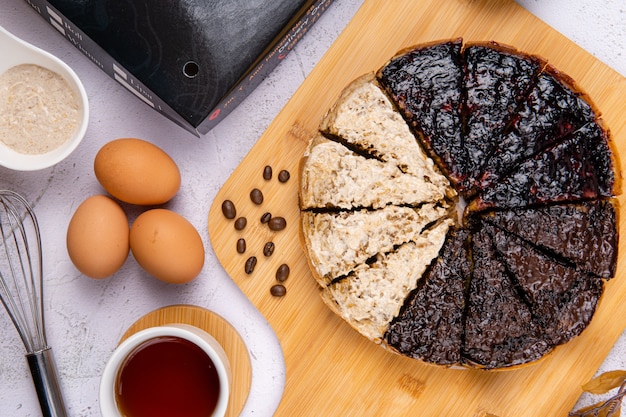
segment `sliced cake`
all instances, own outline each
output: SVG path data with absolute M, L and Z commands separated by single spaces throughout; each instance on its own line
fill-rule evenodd
M 345 88 L 333 106 L 326 114 L 320 126 L 320 130 L 325 136 L 334 138 L 360 153 L 366 154 L 382 161 L 396 164 L 401 171 L 418 177 L 445 191 L 446 195 L 452 196 L 456 194 L 446 177 L 441 174 L 431 158 L 426 156 L 405 121 L 375 80 L 373 72 L 358 78 Z
M 616 192 L 615 187 L 614 161 L 607 134 L 597 123 L 591 122 L 574 132 L 561 142 L 530 159 L 525 160 L 513 171 L 486 189 L 482 190 L 470 204 L 471 210 L 479 210 L 487 208 L 505 208 L 524 207 L 539 204 L 579 201 L 585 199 L 594 199 L 613 196 Z
M 321 285 L 325 286 L 334 279 L 346 275 L 356 267 L 379 253 L 391 252 L 395 247 L 410 241 L 416 241 L 429 225 L 437 221 L 448 214 L 450 208 L 431 203 L 416 208 L 395 206 L 387 206 L 378 210 L 361 209 L 357 211 L 327 212 L 303 212 L 301 217 L 304 243 L 309 250 L 308 254 L 312 270 Z
M 596 200 L 569 204 L 564 204 L 498 211 L 494 211 L 484 215 L 485 219 L 495 225 L 514 234 L 554 255 L 571 263 L 581 270 L 603 278 L 612 278 L 615 273 L 618 249 L 617 212 L 614 200 Z
M 420 235 L 416 240 L 402 245 L 392 252 L 378 255 L 373 262 L 360 265 L 344 278 L 333 282 L 322 290 L 322 297 L 328 306 L 364 336 L 380 343 L 390 322 L 398 313 L 409 293 L 417 286 L 425 271 L 441 249 L 450 225 L 450 221 L 444 221 Z
M 462 184 L 465 190 L 475 186 L 483 166 L 495 151 L 500 143 L 503 131 L 511 121 L 543 65 L 539 59 L 523 54 L 512 48 L 492 42 L 466 45 L 463 51 L 465 66 L 464 82 L 466 95 L 464 103 L 465 124 L 463 141 L 467 149 L 468 167 L 473 169 L 468 173 L 467 184 Z
M 471 270 L 468 248 L 468 232 L 464 229 L 451 229 L 444 245 L 433 265 L 429 268 L 417 287 L 406 300 L 399 314 L 391 323 L 385 335 L 385 342 L 399 353 L 409 357 L 445 366 L 461 363 L 461 349 L 463 333 L 463 316 L 465 305 L 466 286 Z
M 458 40 L 442 42 L 402 51 L 377 72 L 378 80 L 396 104 L 404 117 L 426 148 L 430 155 L 454 184 L 462 183 L 471 169 L 467 156 L 467 150 L 462 142 L 461 113 L 463 94 L 463 69 L 461 53 L 462 41 Z
M 505 175 L 526 159 L 538 154 L 560 142 L 561 140 L 590 122 L 594 122 L 597 116 L 590 103 L 589 98 L 585 96 L 575 84 L 573 80 L 551 66 L 547 66 L 539 76 L 518 110 L 516 115 L 503 133 L 496 150 L 490 157 L 483 168 L 481 179 L 480 188 L 485 188 L 497 182 Z
M 543 330 L 544 337 L 551 345 L 558 345 L 566 342 L 578 335 L 587 327 L 594 313 L 603 290 L 603 283 L 601 279 L 590 275 L 546 254 L 519 238 L 496 227 L 490 227 L 490 233 L 497 251 L 530 308 L 535 321 Z
M 591 323 L 604 291 L 604 282 L 615 275 L 618 244 L 618 205 L 614 196 L 620 193 L 620 166 L 600 113 L 573 80 L 540 58 L 494 42 L 463 43 L 458 39 L 420 45 L 402 50 L 379 69 L 350 83 L 325 115 L 302 160 L 300 190 L 302 246 L 325 303 L 359 333 L 397 354 L 443 366 L 461 366 L 482 369 L 510 369 L 537 361 L 558 346 L 580 335 Z
M 380 208 L 389 204 L 400 205 L 419 205 L 426 202 L 435 202 L 444 199 L 446 190 L 424 178 L 405 174 L 395 164 L 382 162 L 372 158 L 367 158 L 352 151 L 343 145 L 319 135 L 313 140 L 309 150 L 301 166 L 300 209 L 325 208 L 339 208 L 343 209 L 366 208 Z
M 467 310 L 465 320 L 465 329 L 462 353 L 464 360 L 475 366 L 489 369 L 506 367 L 524 364 L 539 359 L 552 349 L 552 345 L 548 344 L 542 334 L 542 328 L 535 323 L 529 306 L 519 297 L 505 265 L 497 258 L 493 242 L 484 227 L 472 235 L 472 257 L 474 265 L 469 290 Z

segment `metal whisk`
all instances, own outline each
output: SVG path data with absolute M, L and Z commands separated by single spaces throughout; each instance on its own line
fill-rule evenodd
M 39 227 L 34 211 L 28 203 L 21 195 L 9 190 L 0 190 L 0 230 L 1 234 L 0 263 L 0 298 L 19 334 L 27 351 L 26 356 L 44 417 L 63 417 L 67 415 L 57 376 L 51 349 L 47 344 L 44 325 L 42 248 Z

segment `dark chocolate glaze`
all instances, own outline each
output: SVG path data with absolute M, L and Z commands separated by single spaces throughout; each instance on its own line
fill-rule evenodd
M 515 116 L 503 133 L 496 150 L 489 158 L 484 168 L 480 181 L 480 188 L 485 188 L 497 182 L 505 175 L 510 172 L 522 161 L 533 156 L 558 143 L 573 132 L 586 124 L 595 120 L 595 115 L 590 105 L 577 93 L 572 90 L 559 79 L 557 74 L 546 72 L 542 72 L 534 83 L 533 87 L 523 101 Z
M 565 343 L 581 333 L 588 325 L 594 313 L 603 290 L 602 279 L 592 276 L 543 253 L 523 240 L 496 227 L 488 227 L 489 231 L 497 251 L 518 288 L 522 298 L 529 306 L 535 322 L 542 328 L 544 336 L 549 344 L 554 345 Z
M 555 256 L 571 263 L 581 270 L 603 278 L 612 278 L 615 274 L 618 250 L 618 238 L 616 209 L 612 200 L 597 200 L 576 203 L 498 211 L 491 212 L 484 216 L 486 220 Z
M 532 362 L 581 333 L 589 325 L 603 292 L 604 280 L 615 276 L 618 242 L 616 201 L 612 199 L 618 183 L 608 134 L 585 95 L 577 90 L 572 80 L 541 60 L 492 42 L 463 47 L 460 39 L 415 48 L 395 57 L 377 72 L 377 80 L 395 104 L 422 146 L 469 204 L 462 221 L 466 228 L 455 227 L 450 231 L 441 250 L 386 331 L 383 342 L 402 355 L 445 366 L 461 364 L 487 369 L 504 368 Z
M 541 327 L 535 323 L 530 308 L 519 296 L 505 267 L 496 255 L 492 240 L 484 227 L 472 235 L 472 257 L 474 265 L 469 291 L 464 340 L 462 351 L 463 358 L 470 363 L 489 369 L 518 365 L 537 360 L 550 351 L 554 347 L 543 338 Z
M 460 183 L 466 177 L 468 159 L 467 151 L 462 142 L 461 131 L 461 118 L 463 74 L 461 55 L 461 39 L 416 49 L 394 58 L 377 73 L 381 85 L 393 99 L 410 126 L 421 139 L 433 158 L 438 162 L 443 172 L 455 183 Z
M 500 143 L 504 128 L 510 123 L 541 68 L 539 60 L 527 55 L 522 55 L 511 49 L 490 43 L 468 46 L 464 49 L 465 69 L 464 83 L 466 95 L 464 103 L 464 131 L 463 141 L 467 151 L 468 164 L 467 184 L 463 184 L 463 191 L 476 185 L 485 161 L 494 153 Z M 499 175 L 504 167 L 497 165 Z
M 385 341 L 403 355 L 442 365 L 451 365 L 461 362 L 461 343 L 463 331 L 463 317 L 465 288 L 471 269 L 468 253 L 468 231 L 463 229 L 450 231 L 438 258 L 421 280 L 417 288 L 407 298 L 399 315 L 390 325 L 384 337 Z
M 563 141 L 530 159 L 525 160 L 517 169 L 482 191 L 472 203 L 475 209 L 491 207 L 511 208 L 559 202 L 566 202 L 612 196 L 615 182 L 612 157 L 606 134 L 595 122 L 591 122 L 570 135 Z

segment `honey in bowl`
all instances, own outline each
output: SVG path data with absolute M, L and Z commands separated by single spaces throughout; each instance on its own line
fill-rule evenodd
M 160 336 L 148 340 L 139 345 L 125 360 L 119 370 L 115 386 L 115 394 L 118 407 L 123 417 L 210 417 L 216 407 L 220 390 L 219 377 L 214 363 L 203 350 L 192 342 L 176 336 Z

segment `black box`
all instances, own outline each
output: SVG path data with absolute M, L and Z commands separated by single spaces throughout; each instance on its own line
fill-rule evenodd
M 216 125 L 241 102 L 279 63 L 330 5 L 333 0 L 42 0 L 26 0 L 35 10 L 99 67 L 145 103 L 196 135 L 205 134 Z

